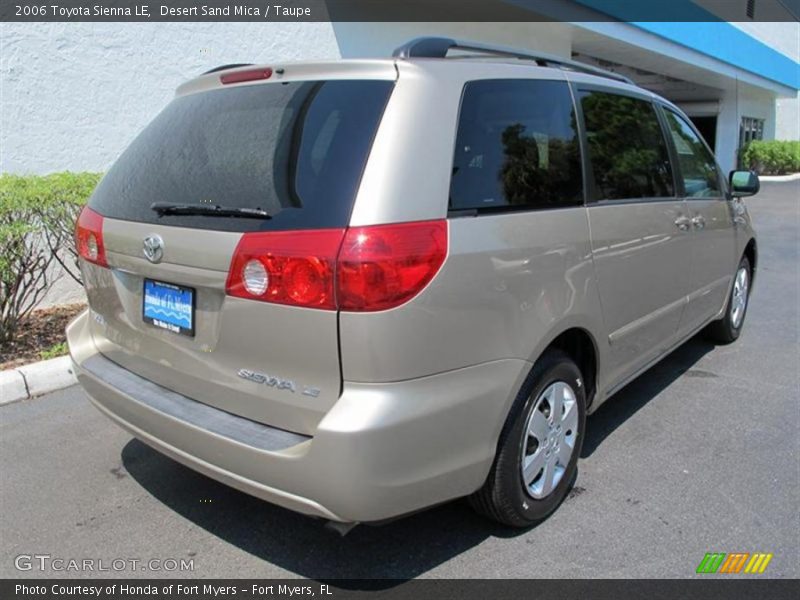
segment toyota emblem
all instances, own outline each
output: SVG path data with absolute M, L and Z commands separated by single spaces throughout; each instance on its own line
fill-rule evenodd
M 163 240 L 157 233 L 146 237 L 143 242 L 143 252 L 145 257 L 152 263 L 159 263 L 163 257 L 163 251 L 164 245 Z

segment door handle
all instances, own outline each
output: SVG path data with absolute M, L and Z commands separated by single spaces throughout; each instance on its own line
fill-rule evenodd
M 682 231 L 688 231 L 691 225 L 692 221 L 688 217 L 684 216 L 679 216 L 674 222 L 677 227 Z
M 692 225 L 697 229 L 704 229 L 705 225 L 705 220 L 701 215 L 697 215 L 691 219 Z

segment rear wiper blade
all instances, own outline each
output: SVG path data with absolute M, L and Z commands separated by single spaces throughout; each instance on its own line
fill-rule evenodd
M 245 208 L 196 203 L 188 203 L 184 204 L 158 202 L 151 204 L 150 208 L 160 216 L 169 215 L 190 215 L 209 216 L 230 217 L 264 219 L 270 219 L 271 215 L 265 211 L 259 208 Z

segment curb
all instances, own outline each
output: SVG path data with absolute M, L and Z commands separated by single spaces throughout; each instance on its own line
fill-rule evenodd
M 778 176 L 759 176 L 760 181 L 769 182 L 788 182 L 798 180 L 800 180 L 800 173 L 794 173 L 794 174 Z
M 78 382 L 72 369 L 72 362 L 69 356 L 57 358 L 39 362 L 0 372 L 0 406 L 22 400 L 28 399 L 71 386 Z

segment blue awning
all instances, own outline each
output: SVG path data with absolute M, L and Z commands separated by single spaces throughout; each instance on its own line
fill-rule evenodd
M 662 12 L 662 17 L 671 21 L 633 21 L 628 18 L 642 18 L 642 0 L 574 0 L 579 4 L 686 47 L 746 71 L 796 90 L 800 90 L 800 64 L 756 39 L 730 23 L 721 20 L 713 14 L 689 0 L 672 0 L 667 6 L 651 3 L 654 19 L 659 18 L 658 9 Z

